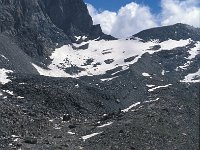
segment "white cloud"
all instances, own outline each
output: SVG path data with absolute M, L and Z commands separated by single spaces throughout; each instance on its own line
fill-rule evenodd
M 183 23 L 195 26 L 195 27 L 199 27 L 200 25 L 200 8 L 198 7 L 199 1 L 197 0 L 183 0 L 185 1 L 177 0 L 162 0 L 161 3 L 162 8 L 161 19 L 161 25 L 168 25 L 176 23 Z
M 140 5 L 136 3 L 132 2 L 122 7 L 116 12 L 107 11 L 107 10 L 103 11 L 99 11 L 95 9 L 92 5 L 88 4 L 88 8 L 89 12 L 93 19 L 95 25 L 96 24 L 100 24 L 104 33 L 112 35 L 116 37 L 127 37 L 132 35 L 142 30 L 153 27 L 164 25 L 169 25 L 177 23 L 184 23 L 198 27 L 200 26 L 200 13 L 199 0 L 161 0 L 161 10 L 160 14 L 154 15 L 150 12 L 150 8 L 147 6 Z
M 145 29 L 157 26 L 154 17 L 151 13 L 148 7 L 144 6 L 141 6 L 133 2 L 123 7 L 118 11 L 116 20 L 111 31 L 111 33 L 115 36 L 121 37 L 125 37 L 133 35 L 133 33 L 135 33 Z
M 87 7 L 89 12 L 92 17 L 94 24 L 100 24 L 104 33 L 111 34 L 112 34 L 111 31 L 113 27 L 113 25 L 115 22 L 117 18 L 117 13 L 108 11 L 107 10 L 102 12 L 98 12 L 92 5 L 88 4 L 87 3 Z
M 96 24 L 100 24 L 104 33 L 110 34 L 116 37 L 125 37 L 130 36 L 134 33 L 138 32 L 144 29 L 154 27 L 158 25 L 155 22 L 154 16 L 151 14 L 149 8 L 145 6 L 141 6 L 133 2 L 129 4 L 128 4 L 120 9 L 118 12 L 113 12 L 105 10 L 105 11 L 100 12 L 93 7 L 92 5 L 88 4 L 88 8 L 89 12 L 93 19 L 95 25 Z

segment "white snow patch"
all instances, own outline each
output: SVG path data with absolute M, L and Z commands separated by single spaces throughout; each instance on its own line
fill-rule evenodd
M 147 73 L 143 73 L 141 74 L 145 77 L 150 77 L 152 76 Z
M 102 79 L 99 79 L 104 82 L 105 81 L 110 81 L 118 77 L 118 76 L 115 77 Z
M 84 136 L 82 136 L 82 138 L 84 141 L 90 138 L 100 134 L 104 132 L 100 132 L 98 133 L 94 133 Z
M 176 72 L 177 70 L 178 72 L 179 68 L 183 70 L 186 70 L 190 65 L 192 61 L 191 60 L 195 58 L 199 53 L 200 55 L 200 41 L 196 43 L 194 48 L 193 48 L 188 51 L 190 55 L 190 56 L 186 58 L 185 56 L 185 59 L 189 60 L 182 66 L 180 66 L 176 68 Z
M 117 74 L 118 73 L 123 72 L 121 70 L 116 72 L 115 72 L 111 74 L 113 76 Z
M 100 126 L 98 126 L 98 128 L 102 128 L 110 125 L 114 123 L 113 122 L 109 122 Z
M 81 36 L 75 36 L 77 42 L 78 41 L 81 39 Z
M 3 68 L 4 69 L 0 69 L 0 84 L 5 84 L 11 81 L 12 80 L 7 79 L 8 77 L 7 73 L 11 73 L 14 71 L 8 70 L 7 70 Z
M 87 36 L 83 36 L 82 39 L 83 40 L 87 39 Z
M 13 91 L 6 90 L 2 90 L 5 92 L 13 96 L 14 95 Z
M 150 88 L 153 87 L 155 87 L 155 85 L 147 85 L 149 84 L 145 85 Z
M 60 125 L 55 124 L 54 129 L 59 130 L 62 128 L 58 126 Z
M 196 57 L 196 55 L 200 53 L 200 41 L 196 43 L 194 48 L 193 48 L 189 51 L 190 55 L 187 59 L 191 60 L 192 59 Z
M 68 131 L 68 134 L 75 135 L 75 133 L 70 131 Z
M 165 74 L 165 70 L 162 70 L 161 74 L 164 76 Z
M 183 40 L 176 41 L 176 40 L 169 39 L 168 41 L 165 41 L 158 44 L 162 47 L 158 50 L 171 50 L 178 47 L 182 47 L 185 46 L 191 42 L 191 39 Z
M 155 100 L 145 101 L 143 102 L 145 103 L 149 103 L 158 101 L 160 98 L 156 98 Z
M 159 86 L 158 86 L 148 90 L 150 92 L 152 92 L 157 89 L 161 88 L 165 88 L 171 86 L 173 84 L 167 84 L 169 85 Z
M 141 102 L 138 102 L 134 104 L 123 110 L 121 111 L 123 112 L 127 112 L 134 107 L 136 107 L 136 106 L 141 104 Z
M 19 83 L 19 85 L 25 85 L 27 83 Z
M 1 57 L 7 60 L 9 59 L 3 55 L 0 55 Z
M 196 82 L 200 82 L 200 69 L 195 73 L 193 73 L 186 75 L 188 76 L 185 76 L 184 80 L 180 81 L 183 82 L 191 82 L 195 83 Z M 199 78 L 199 79 L 195 79 L 195 78 Z
M 191 62 L 192 61 L 187 61 L 187 63 L 186 63 L 182 66 L 177 67 L 181 69 L 183 70 L 186 70 L 188 68 L 186 67 L 190 67 L 189 66 Z
M 17 99 L 24 99 L 26 97 L 18 96 L 17 95 Z
M 77 84 L 74 86 L 78 88 L 79 86 L 79 84 Z
M 15 135 L 11 135 L 12 138 L 18 138 L 20 136 Z
M 16 142 L 20 140 L 19 138 L 16 138 L 12 141 Z
M 187 134 L 186 133 L 182 133 L 182 135 L 186 136 Z

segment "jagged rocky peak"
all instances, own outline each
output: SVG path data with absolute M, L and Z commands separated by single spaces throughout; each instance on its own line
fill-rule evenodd
M 188 39 L 191 38 L 192 40 L 199 41 L 200 39 L 199 34 L 200 36 L 200 28 L 196 28 L 192 26 L 180 23 L 178 23 L 173 25 L 167 26 L 159 27 L 145 30 L 138 33 L 134 35 L 133 35 L 132 39 L 133 38 L 137 37 L 144 40 L 145 41 L 155 40 L 159 40 L 160 42 L 165 41 L 169 39 L 176 40 L 184 39 Z

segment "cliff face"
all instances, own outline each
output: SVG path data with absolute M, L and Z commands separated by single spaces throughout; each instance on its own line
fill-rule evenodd
M 52 52 L 55 48 L 56 43 L 61 44 L 69 44 L 73 40 L 75 35 L 86 35 L 89 39 L 98 37 L 105 38 L 113 38 L 110 36 L 108 36 L 102 33 L 102 31 L 99 25 L 93 26 L 92 19 L 89 14 L 86 6 L 82 0 L 19 0 L 0 0 L 0 33 L 6 35 L 14 39 L 21 49 L 27 54 L 35 60 L 47 64 L 50 59 L 47 59 Z
M 29 0 L 0 0 L 0 13 L 1 11 L 0 20 L 1 32 L 9 30 L 18 30 L 24 27 L 31 27 L 36 29 L 43 26 L 49 27 L 53 27 L 55 26 L 60 29 L 64 31 L 68 35 L 85 34 L 89 34 L 93 28 L 93 24 L 92 19 L 89 14 L 85 3 L 81 0 Z
M 87 8 L 83 1 L 77 0 L 56 0 L 58 1 L 52 0 L 42 0 L 38 2 L 40 3 L 40 4 L 43 8 L 44 14 L 48 15 L 53 23 L 59 28 L 63 30 L 66 33 L 70 35 L 76 34 L 78 32 L 79 34 L 84 33 L 86 34 L 89 33 L 93 25 L 92 19 L 89 14 L 87 10 Z M 74 32 L 75 29 L 75 34 Z

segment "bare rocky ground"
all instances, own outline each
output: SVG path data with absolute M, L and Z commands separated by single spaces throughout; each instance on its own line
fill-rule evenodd
M 13 149 L 25 149 L 48 150 L 61 149 L 78 150 L 80 149 L 91 150 L 95 149 L 100 150 L 106 149 L 111 150 L 146 150 L 159 149 L 168 150 L 170 149 L 177 150 L 181 149 L 186 150 L 195 150 L 199 149 L 198 141 L 199 137 L 199 83 L 193 84 L 175 82 L 167 88 L 161 88 L 149 93 L 147 87 L 143 89 L 144 95 L 141 96 L 139 92 L 134 96 L 142 99 L 140 101 L 134 100 L 128 102 L 124 99 L 117 100 L 110 95 L 110 91 L 106 89 L 110 83 L 106 82 L 101 84 L 100 86 L 96 86 L 96 82 L 91 80 L 90 84 L 86 84 L 85 81 L 74 79 L 51 78 L 39 76 L 16 75 L 12 75 L 12 82 L 1 86 L 0 107 L 0 146 L 2 150 Z M 137 88 L 140 89 L 143 85 L 138 85 Z M 111 84 L 116 84 L 114 79 Z M 102 85 L 106 90 L 101 89 Z M 135 104 L 131 109 L 131 104 Z M 89 137 L 85 135 L 94 135 Z M 96 135 L 92 134 L 99 133 Z

